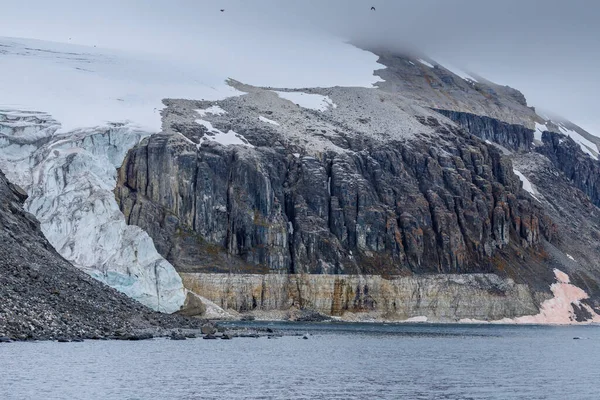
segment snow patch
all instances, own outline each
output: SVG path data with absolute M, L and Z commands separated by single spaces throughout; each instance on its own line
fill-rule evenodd
M 546 125 L 535 122 L 534 139 L 541 142 L 542 140 L 542 134 L 544 131 L 548 131 L 548 129 Z
M 418 59 L 417 61 L 424 65 L 425 65 L 430 68 L 434 68 L 434 65 L 422 59 Z
M 281 126 L 280 125 L 279 123 L 275 121 L 262 116 L 259 116 L 259 120 L 263 122 L 277 126 Z
M 195 111 L 202 117 L 206 116 L 207 114 L 218 115 L 223 115 L 227 113 L 227 112 L 217 105 L 213 105 L 205 109 L 196 109 Z
M 456 66 L 450 63 L 444 62 L 446 61 L 440 62 L 438 59 L 438 64 L 442 65 L 444 68 L 463 79 L 464 80 L 470 83 L 477 83 L 478 81 L 475 77 L 470 74 L 464 69 Z
M 560 124 L 558 126 L 560 131 L 564 134 L 568 136 L 578 144 L 584 152 L 591 156 L 593 159 L 598 160 L 598 148 L 596 144 L 590 141 L 577 132 L 573 130 L 567 128 Z
M 515 169 L 513 169 L 513 171 L 520 179 L 523 185 L 523 189 L 531 194 L 532 197 L 539 202 L 541 201 L 536 197 L 536 192 L 533 185 L 532 184 L 521 172 Z
M 209 122 L 198 118 L 195 122 L 205 127 L 208 131 L 210 135 L 204 135 L 201 139 L 198 145 L 199 146 L 206 141 L 214 141 L 221 144 L 225 146 L 232 145 L 240 145 L 252 148 L 255 147 L 249 143 L 243 135 L 237 133 L 232 130 L 227 131 L 229 132 L 224 132 L 216 128 Z
M 330 107 L 334 109 L 338 106 L 327 96 L 316 94 L 312 94 L 301 92 L 287 92 L 275 91 L 279 97 L 290 101 L 300 106 L 301 107 L 323 112 L 330 108 Z
M 529 324 L 562 325 L 600 323 L 600 315 L 588 305 L 580 301 L 590 298 L 585 291 L 578 287 L 570 283 L 569 275 L 555 268 L 553 271 L 555 276 L 556 282 L 551 285 L 550 289 L 553 294 L 553 298 L 545 301 L 541 304 L 539 313 L 535 315 L 518 317 L 513 319 L 507 318 L 495 321 L 487 321 L 472 319 L 462 319 L 458 322 L 465 323 L 481 323 L 504 324 Z M 585 309 L 593 318 L 584 322 L 577 322 L 573 305 Z
M 551 285 L 551 290 L 554 297 L 542 303 L 539 314 L 532 316 L 527 316 L 515 318 L 514 321 L 521 324 L 553 324 L 564 325 L 576 322 L 573 304 L 583 308 L 589 312 L 592 316 L 591 322 L 600 322 L 600 316 L 589 306 L 580 301 L 589 298 L 586 292 L 580 288 L 571 284 L 569 276 L 565 273 L 557 269 L 553 269 L 557 282 Z
M 425 316 L 414 316 L 416 317 L 412 317 L 405 320 L 405 322 L 427 322 L 428 320 L 429 319 Z

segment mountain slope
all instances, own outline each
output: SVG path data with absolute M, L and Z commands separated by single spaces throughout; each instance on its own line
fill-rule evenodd
M 458 320 L 481 314 L 492 299 L 477 303 L 472 282 L 459 291 L 458 297 L 469 298 L 481 308 L 447 311 L 450 301 L 437 294 L 438 306 L 424 303 L 408 310 L 392 307 L 383 299 L 395 296 L 403 304 L 401 292 L 422 297 L 427 274 L 492 273 L 506 282 L 482 287 L 506 297 L 510 282 L 527 285 L 534 306 L 546 317 L 515 320 L 536 322 L 593 320 L 598 302 L 596 265 L 573 268 L 563 227 L 554 221 L 521 171 L 514 168 L 509 158 L 544 152 L 549 134 L 567 137 L 559 132 L 538 133 L 535 129 L 545 122 L 518 91 L 482 80 L 472 82 L 442 67 L 402 56 L 393 58 L 380 73 L 386 80 L 376 89 L 342 88 L 296 90 L 292 102 L 280 95 L 293 89 L 260 88 L 230 82 L 239 90 L 248 94 L 216 102 L 169 100 L 163 115 L 163 133 L 143 141 L 129 153 L 120 171 L 116 195 L 128 222 L 142 227 L 153 237 L 159 251 L 183 274 L 185 284 L 224 307 L 233 306 L 238 311 L 262 311 L 275 308 L 306 307 L 337 314 L 367 312 L 376 317 L 409 318 L 423 315 L 434 320 Z M 555 285 L 570 285 L 558 270 L 573 272 L 575 283 L 589 290 L 591 294 L 558 301 L 568 304 L 554 320 L 547 312 Z M 356 277 L 384 276 L 396 288 L 384 296 L 380 284 L 346 285 Z M 282 281 L 250 275 L 247 279 L 217 278 L 213 273 L 293 274 Z M 516 296 L 515 303 L 500 316 L 513 318 L 532 314 L 531 307 L 518 308 Z M 418 282 L 413 290 L 396 281 L 402 275 L 413 275 Z M 321 96 L 325 108 L 304 100 Z M 238 144 L 223 140 L 225 132 L 240 139 Z M 584 154 L 579 144 L 574 144 L 574 152 Z M 580 162 L 596 162 L 588 154 Z M 317 274 L 308 280 L 297 274 Z M 482 319 L 503 319 L 491 314 Z M 269 292 L 280 293 L 271 301 Z
M 202 55 L 200 64 L 155 55 L 126 53 L 112 50 L 27 39 L 0 37 L 0 167 L 11 181 L 24 189 L 30 197 L 24 207 L 40 221 L 42 230 L 50 242 L 67 260 L 96 278 L 157 310 L 170 313 L 179 310 L 185 300 L 183 284 L 173 267 L 158 254 L 148 234 L 133 226 L 127 226 L 112 193 L 116 183 L 116 171 L 128 150 L 146 136 L 160 131 L 162 98 L 179 97 L 214 100 L 242 94 L 226 83 L 227 71 L 237 71 L 250 80 L 265 81 L 276 78 L 287 83 L 302 82 L 369 85 L 377 80 L 371 70 L 377 66 L 375 56 L 340 42 L 320 41 L 314 48 L 329 47 L 333 60 L 351 58 L 354 65 L 332 79 L 328 67 L 314 57 L 302 57 L 296 68 L 312 68 L 312 74 L 305 76 L 281 73 L 276 65 L 264 65 L 263 58 L 254 59 L 255 68 L 227 65 L 219 55 L 208 52 Z M 249 52 L 248 47 L 239 44 L 238 52 Z M 262 48 L 254 54 L 266 51 Z
M 594 137 L 567 121 L 540 116 L 519 91 L 422 57 L 380 52 L 378 56 L 343 45 L 331 45 L 332 59 L 343 59 L 339 76 L 307 55 L 306 66 L 320 86 L 324 77 L 331 77 L 330 87 L 298 88 L 298 82 L 312 82 L 310 73 L 298 80 L 268 69 L 235 68 L 242 76 L 226 81 L 218 62 L 204 64 L 201 69 L 164 59 L 148 70 L 137 56 L 10 40 L 0 50 L 13 67 L 25 63 L 39 76 L 40 65 L 49 65 L 50 74 L 70 74 L 86 83 L 79 92 L 69 83 L 63 97 L 54 86 L 38 81 L 40 89 L 67 100 L 57 109 L 49 103 L 11 104 L 8 90 L 0 100 L 0 167 L 30 195 L 25 207 L 38 217 L 51 244 L 76 266 L 157 310 L 173 312 L 184 303 L 184 286 L 224 308 L 256 313 L 302 308 L 353 318 L 407 319 L 416 317 L 442 321 L 510 319 L 515 322 L 594 321 L 600 302 L 597 250 L 584 255 L 584 246 L 568 235 L 579 227 L 564 215 L 592 225 L 599 201 L 597 148 Z M 80 121 L 75 100 L 91 98 L 89 90 L 104 79 L 108 80 L 106 96 L 100 94 L 98 118 L 86 106 Z M 560 177 L 559 192 L 550 187 L 545 171 Z M 570 189 L 578 190 L 575 204 Z M 277 82 L 277 87 L 256 86 Z

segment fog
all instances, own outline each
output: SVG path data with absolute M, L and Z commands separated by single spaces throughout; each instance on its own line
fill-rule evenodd
M 193 57 L 210 41 L 225 49 L 231 40 L 260 41 L 268 49 L 271 42 L 292 39 L 288 52 L 302 54 L 302 38 L 329 33 L 366 48 L 383 48 L 393 51 L 420 51 L 435 59 L 451 61 L 495 82 L 512 86 L 524 92 L 530 104 L 563 115 L 600 136 L 600 120 L 597 97 L 600 85 L 596 72 L 600 61 L 600 2 L 589 0 L 507 0 L 497 1 L 475 0 L 247 0 L 175 0 L 171 1 L 149 0 L 106 0 L 89 4 L 80 1 L 62 0 L 36 0 L 16 2 L 0 0 L 3 20 L 0 36 L 26 37 L 107 47 Z

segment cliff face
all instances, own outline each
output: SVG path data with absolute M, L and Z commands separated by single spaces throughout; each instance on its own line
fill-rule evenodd
M 600 163 L 587 155 L 582 151 L 580 146 L 571 139 L 562 134 L 551 132 L 545 132 L 542 137 L 543 146 L 536 148 L 536 151 L 548 158 L 552 163 L 556 169 L 560 170 L 568 180 L 572 182 L 574 186 L 586 194 L 589 198 L 596 206 L 600 206 Z
M 490 119 L 484 116 L 452 111 L 440 111 L 473 134 L 485 140 L 491 140 L 509 150 L 507 155 L 512 161 L 515 169 L 526 177 L 537 202 L 544 210 L 545 215 L 553 221 L 555 228 L 552 243 L 544 243 L 544 251 L 547 255 L 546 265 L 567 269 L 571 273 L 572 279 L 577 285 L 585 289 L 591 298 L 585 301 L 598 308 L 600 304 L 600 249 L 598 245 L 600 220 L 598 216 L 600 201 L 597 182 L 600 176 L 600 165 L 593 155 L 582 150 L 582 146 L 571 137 L 561 133 L 538 130 L 536 139 L 533 131 L 519 125 L 512 125 L 497 121 L 493 124 L 501 127 L 494 130 L 495 136 L 489 134 Z M 530 151 L 513 144 L 520 142 L 522 136 L 531 138 Z
M 376 89 L 335 88 L 294 91 L 257 88 L 234 82 L 230 83 L 247 95 L 216 102 L 169 100 L 163 114 L 163 133 L 147 138 L 129 152 L 119 172 L 115 195 L 128 223 L 141 227 L 153 238 L 158 251 L 181 272 L 186 287 L 225 308 L 246 312 L 307 308 L 334 315 L 365 313 L 376 318 L 401 319 L 424 316 L 434 321 L 456 321 L 464 318 L 489 320 L 537 314 L 559 269 L 566 269 L 592 296 L 575 302 L 565 320 L 574 319 L 582 305 L 598 309 L 598 275 L 593 265 L 570 262 L 573 257 L 567 250 L 583 254 L 564 233 L 567 221 L 527 179 L 510 160 L 520 163 L 524 155 L 538 155 L 550 161 L 554 174 L 567 174 L 566 184 L 580 188 L 594 201 L 596 162 L 583 153 L 581 145 L 556 132 L 541 132 L 559 126 L 538 116 L 518 91 L 486 82 L 459 78 L 439 65 L 431 67 L 398 57 L 385 58 L 388 68 L 377 72 L 387 80 Z M 562 192 L 554 202 L 566 207 L 568 194 Z
M 453 274 L 419 275 L 386 279 L 376 276 L 306 274 L 273 274 L 259 275 L 237 274 L 204 274 L 182 273 L 183 284 L 193 292 L 202 293 L 223 308 L 252 313 L 259 317 L 269 316 L 269 312 L 281 310 L 309 309 L 328 315 L 341 317 L 348 320 L 363 319 L 396 320 L 421 320 L 424 316 L 428 321 L 445 322 L 455 322 L 465 318 L 485 320 L 495 320 L 537 314 L 540 299 L 524 284 L 516 284 L 510 279 L 506 280 L 492 274 Z
M 363 137 L 358 143 L 348 140 L 345 152 L 332 151 L 296 153 L 293 144 L 286 143 L 284 128 L 261 127 L 257 114 L 255 123 L 250 120 L 241 125 L 228 121 L 231 130 L 241 133 L 250 144 L 263 140 L 282 144 L 280 148 L 232 146 L 193 143 L 196 137 L 171 134 L 155 135 L 145 140 L 128 154 L 120 171 L 116 196 L 127 221 L 144 229 L 154 238 L 158 251 L 181 272 L 266 272 L 344 274 L 468 273 L 498 271 L 494 260 L 499 251 L 513 252 L 514 248 L 535 253 L 541 239 L 551 240 L 553 226 L 528 196 L 524 194 L 508 160 L 502 157 L 499 151 L 430 116 L 417 118 L 425 132 L 433 129 L 435 137 L 424 134 L 408 140 L 385 140 Z M 258 101 L 257 97 L 250 95 L 218 105 L 233 115 L 236 103 Z M 328 117 L 314 112 L 313 118 L 328 123 Z M 188 109 L 203 108 L 201 103 L 189 102 Z M 181 113 L 181 108 L 172 107 L 166 113 Z M 182 121 L 169 129 L 180 129 Z
M 484 141 L 493 142 L 513 151 L 529 151 L 533 148 L 534 138 L 534 131 L 518 124 L 511 124 L 492 118 L 485 116 L 478 116 L 473 114 L 455 111 L 443 110 L 436 110 L 441 114 L 449 118 L 464 128 Z

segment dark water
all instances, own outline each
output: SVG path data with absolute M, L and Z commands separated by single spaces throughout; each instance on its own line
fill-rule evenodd
M 540 327 L 347 324 L 276 324 L 270 327 L 296 330 L 312 333 L 308 341 L 292 336 L 275 339 L 238 338 L 230 341 L 197 339 L 184 341 L 155 340 L 138 342 L 92 341 L 81 343 L 22 343 L 0 344 L 0 399 L 361 399 L 600 399 L 600 327 Z

